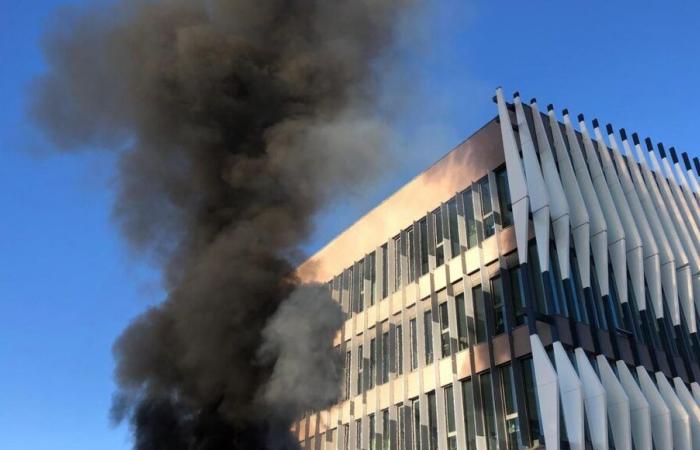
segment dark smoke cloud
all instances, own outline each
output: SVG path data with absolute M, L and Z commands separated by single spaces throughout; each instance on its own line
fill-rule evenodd
M 102 148 L 118 152 L 120 159 L 115 218 L 133 249 L 162 263 L 168 298 L 139 317 L 124 331 L 115 344 L 117 391 L 114 403 L 114 417 L 132 424 L 135 449 L 217 449 L 294 448 L 288 429 L 291 422 L 303 410 L 324 407 L 338 396 L 337 358 L 331 357 L 331 338 L 343 319 L 324 287 L 301 287 L 293 271 L 300 258 L 299 247 L 312 232 L 313 216 L 339 192 L 370 181 L 385 155 L 389 130 L 375 115 L 376 79 L 373 68 L 384 50 L 391 44 L 394 21 L 410 0 L 124 0 L 97 6 L 62 10 L 44 38 L 48 71 L 34 84 L 31 115 L 56 145 L 67 150 Z

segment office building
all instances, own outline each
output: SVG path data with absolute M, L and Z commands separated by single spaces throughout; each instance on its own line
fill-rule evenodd
M 498 116 L 351 226 L 298 268 L 303 279 L 325 282 L 348 316 L 334 343 L 345 360 L 341 401 L 327 410 L 310 412 L 292 428 L 303 449 L 321 450 L 454 450 L 543 448 L 604 449 L 700 449 L 700 341 L 697 334 L 697 312 L 700 305 L 700 163 L 652 141 L 554 108 L 539 109 L 534 100 L 524 105 L 518 93 L 507 103 L 500 88 L 495 95 Z

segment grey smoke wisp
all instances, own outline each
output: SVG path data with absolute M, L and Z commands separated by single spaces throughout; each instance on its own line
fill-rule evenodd
M 301 285 L 293 271 L 301 256 L 300 246 L 312 233 L 314 215 L 341 191 L 371 180 L 385 153 L 389 130 L 376 113 L 377 82 L 374 65 L 391 44 L 393 25 L 410 0 L 123 0 L 104 4 L 66 9 L 57 15 L 44 38 L 47 71 L 33 84 L 30 114 L 56 146 L 69 151 L 100 148 L 120 155 L 114 217 L 132 249 L 162 264 L 166 298 L 134 320 L 114 344 L 118 389 L 114 402 L 114 416 L 131 424 L 136 450 L 295 448 L 288 428 L 301 411 L 327 406 L 339 395 L 338 359 L 330 345 L 344 318 L 324 287 Z

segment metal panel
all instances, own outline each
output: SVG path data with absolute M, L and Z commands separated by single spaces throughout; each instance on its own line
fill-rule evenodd
M 592 446 L 594 450 L 608 450 L 607 415 L 606 392 L 587 356 L 582 348 L 576 348 L 575 354 L 578 371 L 581 381 L 583 390 L 586 419 L 588 426 Z
M 690 450 L 692 447 L 692 442 L 689 418 L 687 413 L 681 402 L 678 398 L 673 388 L 663 373 L 657 371 L 656 376 L 657 385 L 660 393 L 669 408 L 671 415 L 671 424 L 673 432 L 673 441 L 674 449 L 683 450 Z
M 679 399 L 683 405 L 689 417 L 692 436 L 692 447 L 695 449 L 700 448 L 700 410 L 692 395 L 683 381 L 677 376 L 674 380 L 675 391 Z
M 623 361 L 617 361 L 618 376 L 630 402 L 630 407 L 632 434 L 635 449 L 640 450 L 652 450 L 651 420 L 649 403 L 648 403 L 627 366 Z
M 584 414 L 583 391 L 579 378 L 568 356 L 561 343 L 557 341 L 553 343 L 553 348 L 559 384 L 559 390 L 561 398 L 561 403 L 567 436 L 571 449 L 584 449 Z
M 514 99 L 520 144 L 522 151 L 522 157 L 533 220 L 540 270 L 545 273 L 549 268 L 550 215 L 549 198 L 536 154 L 530 130 L 519 95 L 515 95 Z
M 652 435 L 655 448 L 660 449 L 671 449 L 673 445 L 673 441 L 671 423 L 671 417 L 669 409 L 653 381 L 644 367 L 637 367 L 637 374 L 640 386 L 649 404 L 651 412 Z
M 632 450 L 630 407 L 630 402 L 622 386 L 604 355 L 597 355 L 598 370 L 600 374 L 600 378 L 606 392 L 607 410 L 615 448 L 622 450 Z
M 545 440 L 545 446 L 547 450 L 554 450 L 559 448 L 559 438 L 560 434 L 559 419 L 559 400 L 558 381 L 557 374 L 550 360 L 538 335 L 533 333 L 530 337 L 535 375 L 535 381 L 537 392 L 538 400 Z
M 498 88 L 496 92 L 501 132 L 502 136 L 508 181 L 512 207 L 514 225 L 516 232 L 516 239 L 520 264 L 527 263 L 529 199 L 525 177 L 508 110 L 503 97 L 502 89 Z
M 552 133 L 562 183 L 569 207 L 570 219 L 575 251 L 579 261 L 590 261 L 590 217 L 576 178 L 575 172 L 558 122 L 552 108 L 548 113 L 549 122 Z M 591 286 L 590 275 L 590 264 L 583 263 L 578 265 L 582 287 L 587 288 Z
M 609 295 L 607 224 L 598 198 L 595 191 L 576 133 L 569 120 L 569 124 L 565 126 L 572 161 L 576 174 L 576 178 L 590 217 L 590 242 L 601 295 L 605 296 Z
M 582 116 L 580 116 L 579 126 L 583 142 L 591 180 L 607 225 L 608 249 L 611 261 L 610 261 L 615 277 L 619 301 L 623 303 L 627 302 L 627 274 L 626 253 L 627 249 L 625 232 L 601 166 L 597 153 Z M 564 120 L 567 130 L 567 135 L 570 135 L 569 128 L 573 131 L 573 126 L 565 115 Z M 603 141 L 601 148 L 606 150 L 608 148 Z M 601 134 L 596 126 L 597 134 Z

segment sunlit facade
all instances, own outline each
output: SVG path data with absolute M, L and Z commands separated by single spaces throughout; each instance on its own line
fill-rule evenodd
M 697 162 L 658 147 L 609 126 L 604 130 L 593 120 L 590 131 L 582 115 L 575 126 L 565 109 L 559 120 L 553 108 L 540 112 L 534 100 L 525 106 L 517 93 L 509 104 L 497 90 L 498 115 L 447 155 L 356 222 L 298 269 L 304 279 L 325 282 L 348 317 L 334 343 L 345 360 L 341 401 L 327 410 L 307 413 L 293 428 L 302 448 L 317 450 L 451 450 L 543 448 L 643 449 L 700 448 L 700 369 L 695 305 L 700 305 L 700 191 Z

